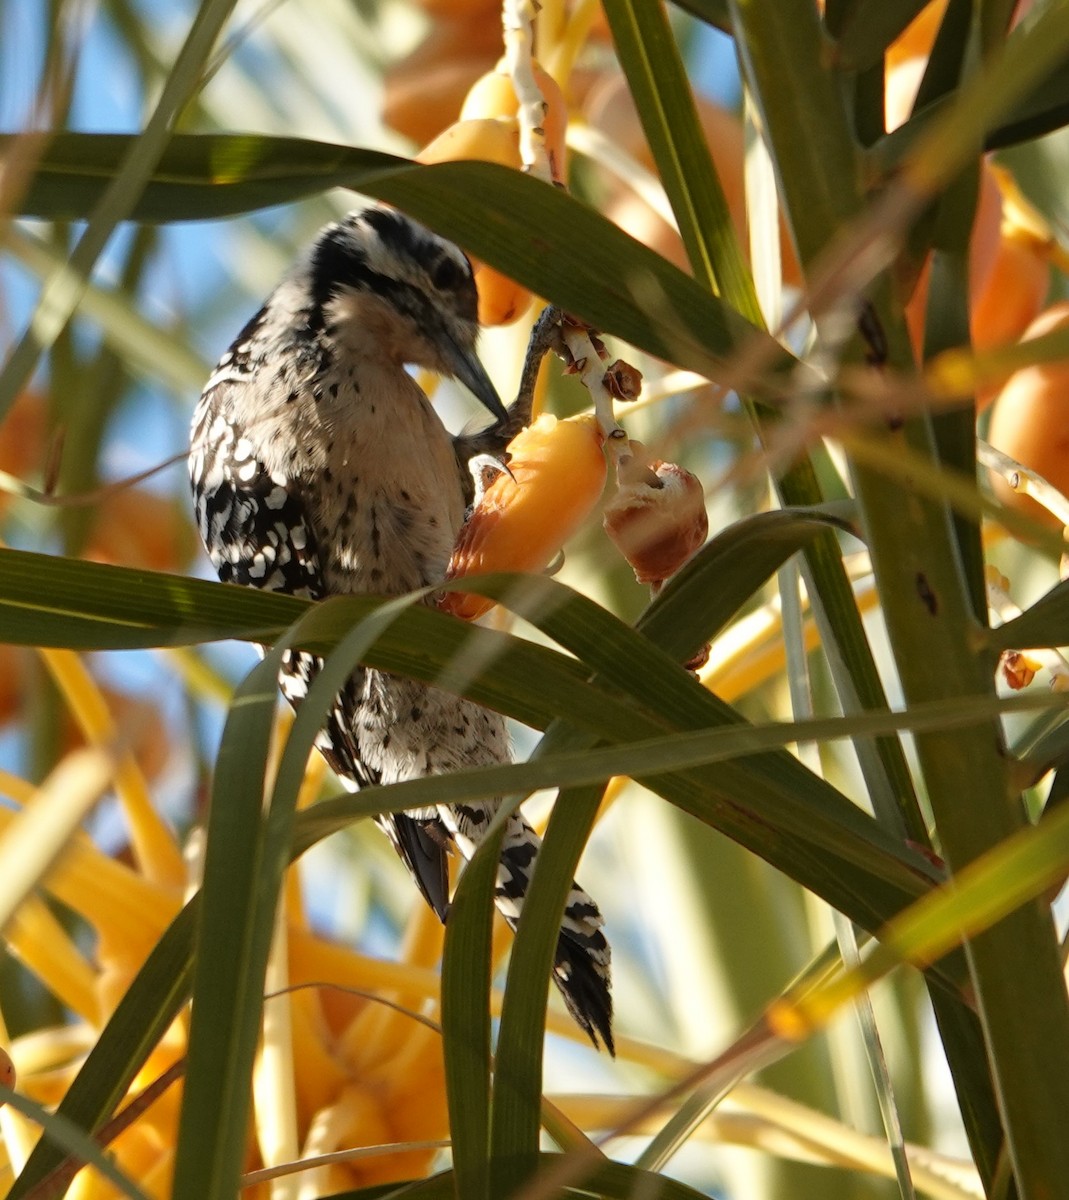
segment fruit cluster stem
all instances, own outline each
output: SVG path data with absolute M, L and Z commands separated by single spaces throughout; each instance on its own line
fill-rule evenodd
M 535 0 L 502 0 L 502 18 L 505 52 L 504 61 L 518 100 L 519 144 L 524 170 L 548 183 L 553 183 L 550 159 L 547 151 L 544 124 L 546 102 L 535 76 L 533 66 L 534 33 L 533 24 L 537 11 Z

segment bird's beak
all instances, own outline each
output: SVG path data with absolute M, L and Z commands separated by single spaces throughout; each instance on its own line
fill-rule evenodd
M 480 361 L 473 350 L 463 348 L 455 343 L 451 343 L 449 364 L 455 375 L 491 413 L 499 421 L 506 421 L 508 414 L 494 386 Z

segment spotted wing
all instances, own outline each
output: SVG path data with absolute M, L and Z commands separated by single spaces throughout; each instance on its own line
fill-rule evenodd
M 273 476 L 257 456 L 252 442 L 233 419 L 227 419 L 229 389 L 249 386 L 237 370 L 231 353 L 210 381 L 194 419 L 190 468 L 199 533 L 221 580 L 318 601 L 327 595 L 315 533 L 308 519 L 300 482 Z M 416 818 L 400 813 L 382 817 L 379 821 L 431 907 L 443 920 L 448 907 L 447 838 L 437 817 Z M 363 697 L 366 671 L 357 667 L 338 696 L 316 743 L 332 770 L 353 791 L 378 783 L 379 774 L 361 759 L 356 733 Z M 300 650 L 285 652 L 278 680 L 282 693 L 295 708 L 303 701 L 323 664 L 319 657 Z

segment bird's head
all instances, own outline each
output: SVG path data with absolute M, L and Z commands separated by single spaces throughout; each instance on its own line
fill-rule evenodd
M 351 316 L 374 343 L 376 352 L 398 363 L 410 363 L 461 380 L 498 420 L 506 418 L 504 406 L 475 352 L 478 332 L 477 295 L 470 262 L 459 248 L 393 208 L 374 206 L 351 214 L 323 230 L 312 251 L 310 263 L 313 311 L 326 314 L 333 307 Z

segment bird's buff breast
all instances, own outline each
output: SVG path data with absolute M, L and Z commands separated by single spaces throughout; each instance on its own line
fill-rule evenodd
M 315 518 L 331 593 L 364 591 L 392 595 L 439 583 L 444 575 L 463 516 L 464 501 L 459 470 L 451 437 L 419 388 L 405 375 L 403 385 L 377 391 L 363 384 L 361 402 L 330 423 L 320 506 Z

